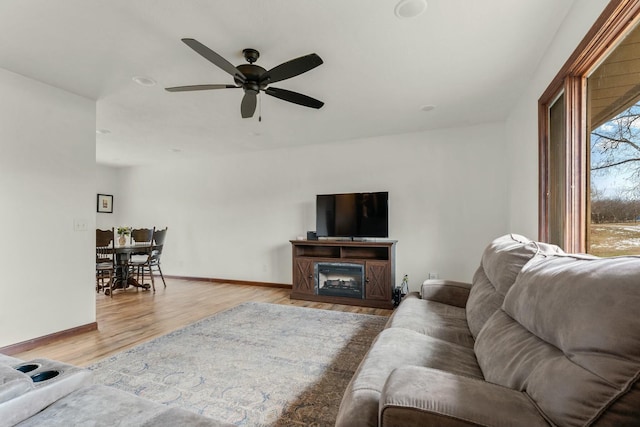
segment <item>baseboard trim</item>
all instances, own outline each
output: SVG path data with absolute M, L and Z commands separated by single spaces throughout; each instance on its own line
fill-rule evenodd
M 291 289 L 293 285 L 278 283 L 266 282 L 248 281 L 228 279 L 214 278 L 197 277 L 185 276 L 175 276 L 165 275 L 166 278 L 207 282 L 240 285 L 260 286 L 264 287 L 279 288 Z
M 98 326 L 97 322 L 93 322 L 88 324 L 83 325 L 54 333 L 22 342 L 3 347 L 0 347 L 0 353 L 10 356 L 21 352 L 28 351 L 37 347 L 51 343 L 62 338 L 73 336 L 92 331 L 97 330 Z

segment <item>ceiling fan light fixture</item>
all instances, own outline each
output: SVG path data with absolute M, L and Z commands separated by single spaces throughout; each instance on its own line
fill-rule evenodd
M 394 9 L 395 15 L 399 18 L 403 19 L 416 17 L 420 15 L 425 12 L 427 8 L 427 4 L 426 0 L 400 0 Z
M 142 86 L 149 87 L 156 85 L 156 81 L 153 79 L 149 77 L 141 76 L 135 76 L 131 78 L 134 82 Z

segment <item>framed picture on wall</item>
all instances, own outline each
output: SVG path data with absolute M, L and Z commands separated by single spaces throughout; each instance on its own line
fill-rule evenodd
M 104 213 L 113 213 L 113 195 L 99 194 L 97 196 L 97 212 Z

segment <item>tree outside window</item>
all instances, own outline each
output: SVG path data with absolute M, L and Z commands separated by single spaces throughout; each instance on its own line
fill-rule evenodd
M 590 169 L 590 207 L 589 244 L 587 251 L 595 255 L 606 256 L 640 254 L 640 104 L 635 104 L 591 132 Z M 640 58 L 640 49 L 637 54 Z

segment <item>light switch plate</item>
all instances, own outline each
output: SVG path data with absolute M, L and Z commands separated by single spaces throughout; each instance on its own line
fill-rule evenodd
M 74 219 L 74 231 L 78 232 L 83 231 L 87 231 L 88 229 L 88 223 L 86 219 Z

